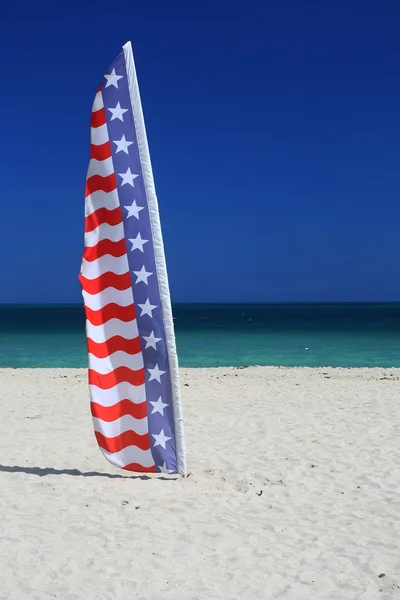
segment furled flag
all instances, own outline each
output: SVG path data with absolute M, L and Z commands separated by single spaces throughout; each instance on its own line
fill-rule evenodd
M 130 41 L 111 66 L 96 94 L 91 114 L 91 152 L 86 184 L 85 213 L 85 246 L 80 275 L 86 314 L 86 328 L 89 358 L 89 384 L 92 414 L 96 439 L 103 454 L 113 465 L 131 471 L 185 474 L 186 468 L 177 356 L 167 275 L 157 201 L 136 73 Z

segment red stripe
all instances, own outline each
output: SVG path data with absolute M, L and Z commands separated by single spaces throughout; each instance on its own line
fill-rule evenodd
M 136 419 L 141 419 L 147 417 L 147 406 L 145 401 L 137 405 L 128 399 L 124 399 L 112 406 L 106 407 L 94 402 L 90 402 L 92 416 L 107 422 L 112 422 L 126 415 L 129 415 Z
M 89 384 L 94 385 L 102 389 L 109 389 L 122 382 L 128 382 L 135 386 L 143 385 L 145 382 L 145 373 L 143 368 L 139 370 L 134 371 L 124 366 L 122 366 L 115 369 L 111 372 L 107 374 L 101 374 L 89 368 Z
M 128 340 L 120 336 L 115 336 L 102 343 L 96 343 L 88 337 L 88 352 L 99 358 L 105 358 L 119 350 L 131 355 L 138 354 L 141 350 L 140 337 Z
M 110 453 L 118 452 L 129 446 L 135 446 L 143 450 L 150 450 L 150 439 L 148 434 L 140 435 L 133 431 L 129 430 L 115 437 L 111 438 L 106 437 L 99 432 L 95 431 L 95 435 L 99 446 L 106 451 Z
M 83 254 L 83 259 L 90 262 L 96 260 L 101 257 L 106 255 L 110 255 L 114 257 L 120 257 L 126 253 L 126 244 L 125 239 L 122 239 L 117 242 L 114 242 L 108 239 L 104 239 L 97 242 L 96 246 L 86 247 Z
M 90 232 L 97 228 L 100 225 L 106 223 L 113 226 L 118 224 L 122 222 L 122 216 L 121 209 L 119 206 L 113 210 L 109 210 L 103 207 L 95 211 L 89 215 L 85 217 L 85 232 Z
M 110 303 L 98 310 L 93 310 L 86 306 L 85 308 L 87 320 L 93 325 L 97 326 L 101 325 L 114 318 L 121 320 L 119 321 L 128 322 L 133 321 L 136 317 L 134 304 L 122 307 L 115 303 Z
M 121 468 L 130 471 L 142 472 L 147 473 L 155 473 L 156 471 L 156 466 L 149 467 L 145 467 L 137 463 L 131 463 Z
M 96 128 L 101 126 L 105 124 L 106 122 L 106 115 L 105 110 L 106 109 L 102 108 L 97 111 L 91 113 L 91 127 Z
M 112 287 L 121 291 L 130 288 L 132 284 L 129 272 L 119 275 L 111 272 L 107 272 L 94 279 L 89 280 L 82 275 L 79 275 L 79 279 L 83 290 L 92 295 L 99 293 L 108 287 Z
M 111 147 L 109 142 L 105 142 L 105 143 L 101 145 L 97 145 L 91 144 L 91 148 L 90 157 L 91 159 L 102 160 L 106 160 L 106 159 L 111 157 L 112 155 Z
M 117 185 L 116 181 L 115 172 L 105 177 L 98 175 L 94 175 L 86 180 L 86 184 L 85 197 L 86 197 L 92 193 L 98 191 L 110 192 L 116 189 Z

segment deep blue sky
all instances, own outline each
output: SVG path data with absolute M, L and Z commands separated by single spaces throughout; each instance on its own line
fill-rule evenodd
M 29 3 L 25 0 L 2 8 L 0 27 L 1 75 L 1 135 L 0 302 L 81 302 L 78 274 L 83 243 L 84 184 L 89 153 L 89 118 L 94 93 L 102 76 L 127 39 L 133 42 L 160 207 L 173 301 L 335 301 L 400 300 L 400 213 L 399 200 L 400 150 L 400 2 L 371 1 L 226 3 L 216 0 L 200 7 L 153 1 L 147 9 L 135 2 Z

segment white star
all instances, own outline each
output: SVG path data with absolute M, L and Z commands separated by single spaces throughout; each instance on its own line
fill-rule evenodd
M 149 381 L 156 380 L 160 383 L 161 383 L 161 375 L 166 373 L 166 371 L 163 371 L 159 369 L 158 362 L 153 369 L 147 369 L 147 370 L 150 374 L 150 376 Z
M 147 279 L 153 274 L 152 272 L 148 272 L 145 270 L 145 266 L 144 265 L 140 271 L 133 271 L 133 272 L 137 277 L 136 283 L 143 282 L 147 285 L 148 285 L 148 283 Z
M 156 307 L 157 309 L 157 305 L 151 305 L 149 299 L 147 299 L 145 303 L 146 304 L 138 304 L 138 305 L 142 310 L 140 317 L 141 316 L 147 315 L 151 317 L 152 317 L 152 309 L 153 311 Z
M 161 445 L 165 450 L 166 448 L 166 442 L 173 438 L 166 436 L 165 436 L 163 428 L 160 433 L 161 434 L 152 434 L 155 440 L 154 447 Z
M 118 102 L 115 108 L 108 108 L 108 109 L 112 114 L 111 121 L 115 119 L 119 119 L 119 120 L 123 121 L 123 114 L 129 111 L 126 109 L 121 108 L 120 103 Z
M 173 473 L 173 471 L 167 468 L 166 463 L 165 461 L 164 464 L 159 466 L 158 467 L 161 473 L 169 474 Z
M 119 176 L 121 176 L 122 180 L 121 186 L 128 184 L 134 187 L 134 182 L 133 184 L 135 178 L 139 177 L 139 174 L 132 174 L 130 167 L 129 167 L 126 172 L 127 173 L 118 173 Z
M 157 342 L 161 341 L 162 338 L 156 338 L 154 334 L 154 331 L 152 331 L 150 335 L 151 336 L 143 336 L 143 339 L 146 341 L 146 345 L 145 349 L 151 347 L 157 350 L 156 343 L 157 345 Z
M 143 247 L 144 244 L 148 242 L 148 240 L 142 239 L 140 233 L 135 237 L 137 238 L 129 239 L 129 240 L 132 244 L 131 252 L 132 250 L 138 249 L 142 252 L 144 252 Z
M 139 212 L 144 209 L 144 207 L 138 206 L 136 202 L 136 200 L 134 200 L 132 204 L 129 206 L 125 206 L 123 207 L 127 210 L 128 214 L 127 218 L 133 216 L 137 219 L 139 219 Z
M 126 140 L 125 135 L 123 135 L 120 141 L 113 141 L 113 143 L 117 145 L 117 148 L 116 153 L 122 151 L 127 154 L 129 154 L 128 149 L 129 146 L 133 144 L 133 142 L 129 141 Z
M 118 83 L 117 83 L 119 79 L 123 78 L 123 76 L 120 76 L 116 75 L 115 70 L 114 68 L 109 75 L 105 75 L 106 80 L 107 78 L 106 88 L 112 85 L 117 88 L 118 88 Z
M 168 404 L 167 403 L 163 403 L 162 400 L 161 395 L 157 401 L 151 401 L 149 402 L 153 405 L 153 409 L 151 414 L 155 414 L 157 412 L 163 416 L 164 416 L 164 408 L 168 406 Z

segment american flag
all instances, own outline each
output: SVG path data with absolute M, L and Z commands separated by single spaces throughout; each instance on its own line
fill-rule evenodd
M 85 245 L 80 275 L 86 314 L 86 328 L 89 358 L 89 387 L 95 435 L 102 453 L 114 465 L 130 471 L 185 474 L 186 468 L 177 356 L 167 275 L 157 201 L 136 73 L 131 45 L 128 41 L 105 75 L 95 97 L 91 117 L 91 151 L 86 183 L 85 204 Z

